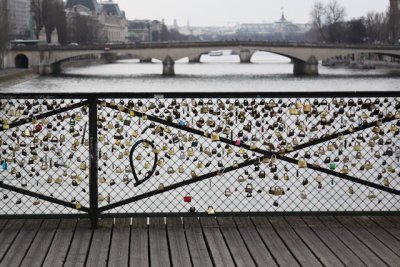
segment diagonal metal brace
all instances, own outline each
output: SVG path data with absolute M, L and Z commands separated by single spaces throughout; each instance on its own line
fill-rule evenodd
M 45 201 L 63 206 L 69 208 L 76 209 L 75 205 L 69 202 L 57 199 L 56 198 L 47 196 L 27 190 L 13 186 L 5 184 L 3 183 L 5 182 L 0 182 L 0 188 L 1 188 L 14 192 L 33 197 L 38 198 Z M 89 208 L 82 206 L 78 211 L 89 212 Z

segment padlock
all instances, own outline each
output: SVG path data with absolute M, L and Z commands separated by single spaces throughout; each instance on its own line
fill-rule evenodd
M 344 165 L 342 169 L 341 168 L 341 173 L 345 174 L 349 174 L 349 169 L 347 165 Z
M 304 191 L 303 190 L 300 194 L 300 197 L 302 200 L 306 200 L 307 199 L 307 195 L 309 195 Z
M 220 141 L 220 137 L 218 133 L 214 132 L 211 134 L 211 141 L 215 142 L 216 141 Z
M 227 188 L 224 193 L 225 196 L 228 197 L 232 195 L 232 193 L 230 189 L 228 188 Z
M 364 165 L 365 170 L 371 170 L 373 167 L 372 163 L 370 161 L 366 161 Z
M 332 151 L 330 152 L 335 151 L 336 148 L 334 143 L 333 142 L 329 142 L 327 146 L 327 151 Z
M 165 190 L 165 187 L 163 183 L 160 183 L 158 187 L 157 188 L 158 191 L 161 192 Z
M 288 111 L 289 115 L 294 115 L 296 116 L 301 114 L 301 111 L 298 109 L 296 107 L 294 103 L 290 103 L 289 106 L 289 107 Z
M 303 107 L 303 112 L 306 114 L 310 113 L 312 108 L 312 106 L 309 100 L 307 99 L 304 104 Z
M 353 149 L 355 150 L 353 151 L 358 151 L 356 152 L 362 151 L 362 147 L 360 143 L 361 142 L 356 142 Z
M 186 203 L 190 203 L 192 201 L 192 197 L 188 194 L 185 196 L 184 197 L 184 202 Z
M 271 187 L 268 192 L 269 192 L 269 194 L 276 196 L 281 196 L 285 194 L 285 191 L 283 190 L 284 189 L 278 186 L 273 186 L 275 187 Z
M 288 173 L 285 173 L 283 177 L 283 178 L 285 181 L 289 181 L 289 177 Z
M 301 168 L 307 168 L 307 163 L 305 159 L 304 158 L 300 158 L 302 159 L 299 159 L 298 163 L 298 167 Z
M 79 166 L 80 169 L 84 171 L 87 169 L 87 165 L 86 162 L 81 162 Z
M 162 167 L 163 167 L 165 163 L 164 160 L 165 159 L 161 159 L 157 160 L 157 166 Z
M 207 214 L 210 215 L 214 215 L 215 213 L 215 211 L 212 206 L 209 206 L 207 209 Z
M 183 173 L 185 172 L 185 168 L 183 166 L 179 166 L 178 171 L 181 175 Z
M 245 190 L 246 193 L 252 193 L 253 192 L 253 188 L 252 183 L 251 185 L 250 183 L 246 185 Z

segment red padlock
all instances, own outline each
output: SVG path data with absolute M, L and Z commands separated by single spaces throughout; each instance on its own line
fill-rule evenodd
M 43 127 L 42 124 L 37 124 L 35 127 L 35 132 L 40 132 L 41 131 Z
M 238 138 L 235 142 L 236 147 L 237 146 L 240 146 L 241 144 L 241 142 Z
M 192 197 L 190 195 L 186 195 L 184 198 L 184 202 L 186 203 L 190 203 L 192 201 Z

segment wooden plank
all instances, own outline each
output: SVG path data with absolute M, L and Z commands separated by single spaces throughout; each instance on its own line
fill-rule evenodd
M 329 227 L 326 227 L 320 220 L 315 217 L 303 217 L 303 219 L 307 224 L 319 237 L 323 241 L 340 259 L 346 266 L 365 266 L 365 263 L 344 244 L 334 233 L 330 231 Z
M 338 258 L 319 238 L 308 226 L 300 217 L 285 217 L 286 220 L 294 230 L 299 236 L 313 252 L 318 258 L 321 263 L 325 266 L 345 266 Z
M 20 265 L 37 233 L 43 221 L 41 220 L 27 220 L 26 222 L 19 232 L 18 236 L 16 238 L 1 262 L 1 266 L 18 266 Z
M 308 266 L 321 266 L 321 264 L 306 245 L 301 239 L 288 224 L 283 217 L 272 217 L 268 219 L 280 237 L 286 244 L 292 253 L 300 263 L 301 265 Z
M 25 222 L 25 220 L 9 220 L 0 233 L 0 262 L 14 241 L 19 232 L 23 226 Z
M 103 267 L 107 266 L 108 254 L 110 246 L 110 243 L 113 225 L 113 219 L 103 219 L 98 222 L 98 226 L 93 233 L 92 238 L 91 244 L 89 250 L 86 266 L 91 267 Z
M 203 228 L 204 236 L 212 258 L 213 264 L 216 266 L 235 266 L 234 262 L 220 230 L 217 222 L 215 218 L 209 217 L 201 218 L 200 221 Z
M 0 233 L 5 226 L 7 224 L 8 220 L 0 220 Z
M 290 250 L 286 246 L 274 229 L 266 217 L 252 217 L 251 220 L 255 226 L 257 231 L 259 234 L 263 242 L 277 262 L 279 266 L 299 266 L 299 265 L 295 257 L 291 254 Z
M 171 265 L 170 262 L 170 257 L 168 247 L 168 242 L 167 238 L 166 227 L 164 218 L 150 218 L 149 229 L 149 238 L 150 256 L 151 266 L 159 267 L 164 266 L 166 267 Z
M 191 263 L 189 251 L 181 218 L 167 218 L 167 229 L 169 245 L 170 248 L 172 265 L 175 266 L 180 266 L 184 267 L 191 266 Z
M 131 218 L 117 218 L 113 230 L 110 252 L 108 263 L 108 266 L 111 267 L 128 266 L 129 262 L 129 254 L 130 232 L 130 226 Z
M 92 235 L 91 221 L 87 219 L 83 219 L 78 221 L 73 238 L 64 266 L 69 267 L 69 266 L 74 267 L 85 266 L 85 263 L 89 249 Z
M 133 218 L 132 221 L 131 231 L 130 250 L 130 266 L 150 266 L 149 261 L 149 250 L 148 235 L 148 231 L 147 218 Z
M 60 222 L 57 218 L 52 220 L 44 220 L 36 236 L 31 245 L 29 250 L 24 259 L 21 266 L 25 267 L 26 266 L 30 267 L 41 266 L 46 256 L 52 242 L 58 226 Z
M 387 217 L 379 216 L 370 216 L 372 217 L 368 217 L 378 225 L 382 227 L 383 229 L 389 233 L 398 240 L 400 240 L 400 225 L 396 226 L 396 224 L 394 224 L 389 220 L 387 220 Z
M 183 219 L 186 236 L 188 247 L 190 252 L 191 260 L 194 266 L 200 266 L 209 267 L 213 266 L 210 256 L 208 252 L 207 248 L 202 231 L 198 218 L 185 218 Z
M 368 266 L 383 266 L 386 264 L 382 260 L 360 241 L 349 231 L 342 225 L 333 217 L 327 216 L 329 217 L 318 217 L 319 220 L 324 223 L 325 227 L 329 228 L 336 236 L 338 238 L 361 259 Z
M 266 247 L 263 242 L 258 233 L 255 226 L 248 217 L 239 217 L 234 219 L 235 222 L 240 234 L 257 266 L 265 266 L 263 265 L 272 266 L 277 266 L 277 265 L 270 252 Z M 220 223 L 221 229 L 222 227 Z
M 256 266 L 254 261 L 251 256 L 237 228 L 233 219 L 231 218 L 218 218 L 218 222 L 226 243 L 230 251 L 236 266 Z
M 400 228 L 400 216 L 386 216 L 385 218 L 392 223 L 398 228 Z
M 377 225 L 371 220 L 367 217 L 363 216 L 365 217 L 352 217 L 353 221 L 363 227 L 369 232 L 377 239 L 384 244 L 394 253 L 398 256 L 400 256 L 400 241 L 395 238 L 381 227 Z
M 394 266 L 398 265 L 400 261 L 400 257 L 394 253 L 387 247 L 383 244 L 370 233 L 365 229 L 356 224 L 351 218 L 342 216 L 340 217 L 336 217 L 336 219 L 350 231 L 356 237 L 378 256 L 381 260 L 385 262 L 390 266 Z
M 75 229 L 78 221 L 75 219 L 63 219 L 59 225 L 48 253 L 46 258 L 43 264 L 43 267 L 62 267 L 67 256 L 68 250 L 71 244 Z

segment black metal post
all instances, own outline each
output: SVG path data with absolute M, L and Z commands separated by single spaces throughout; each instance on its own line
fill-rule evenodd
M 89 197 L 90 207 L 89 214 L 92 224 L 92 228 L 96 228 L 98 219 L 98 149 L 97 126 L 97 102 L 98 102 L 96 97 L 90 97 L 89 100 L 89 169 L 90 167 L 89 176 Z

